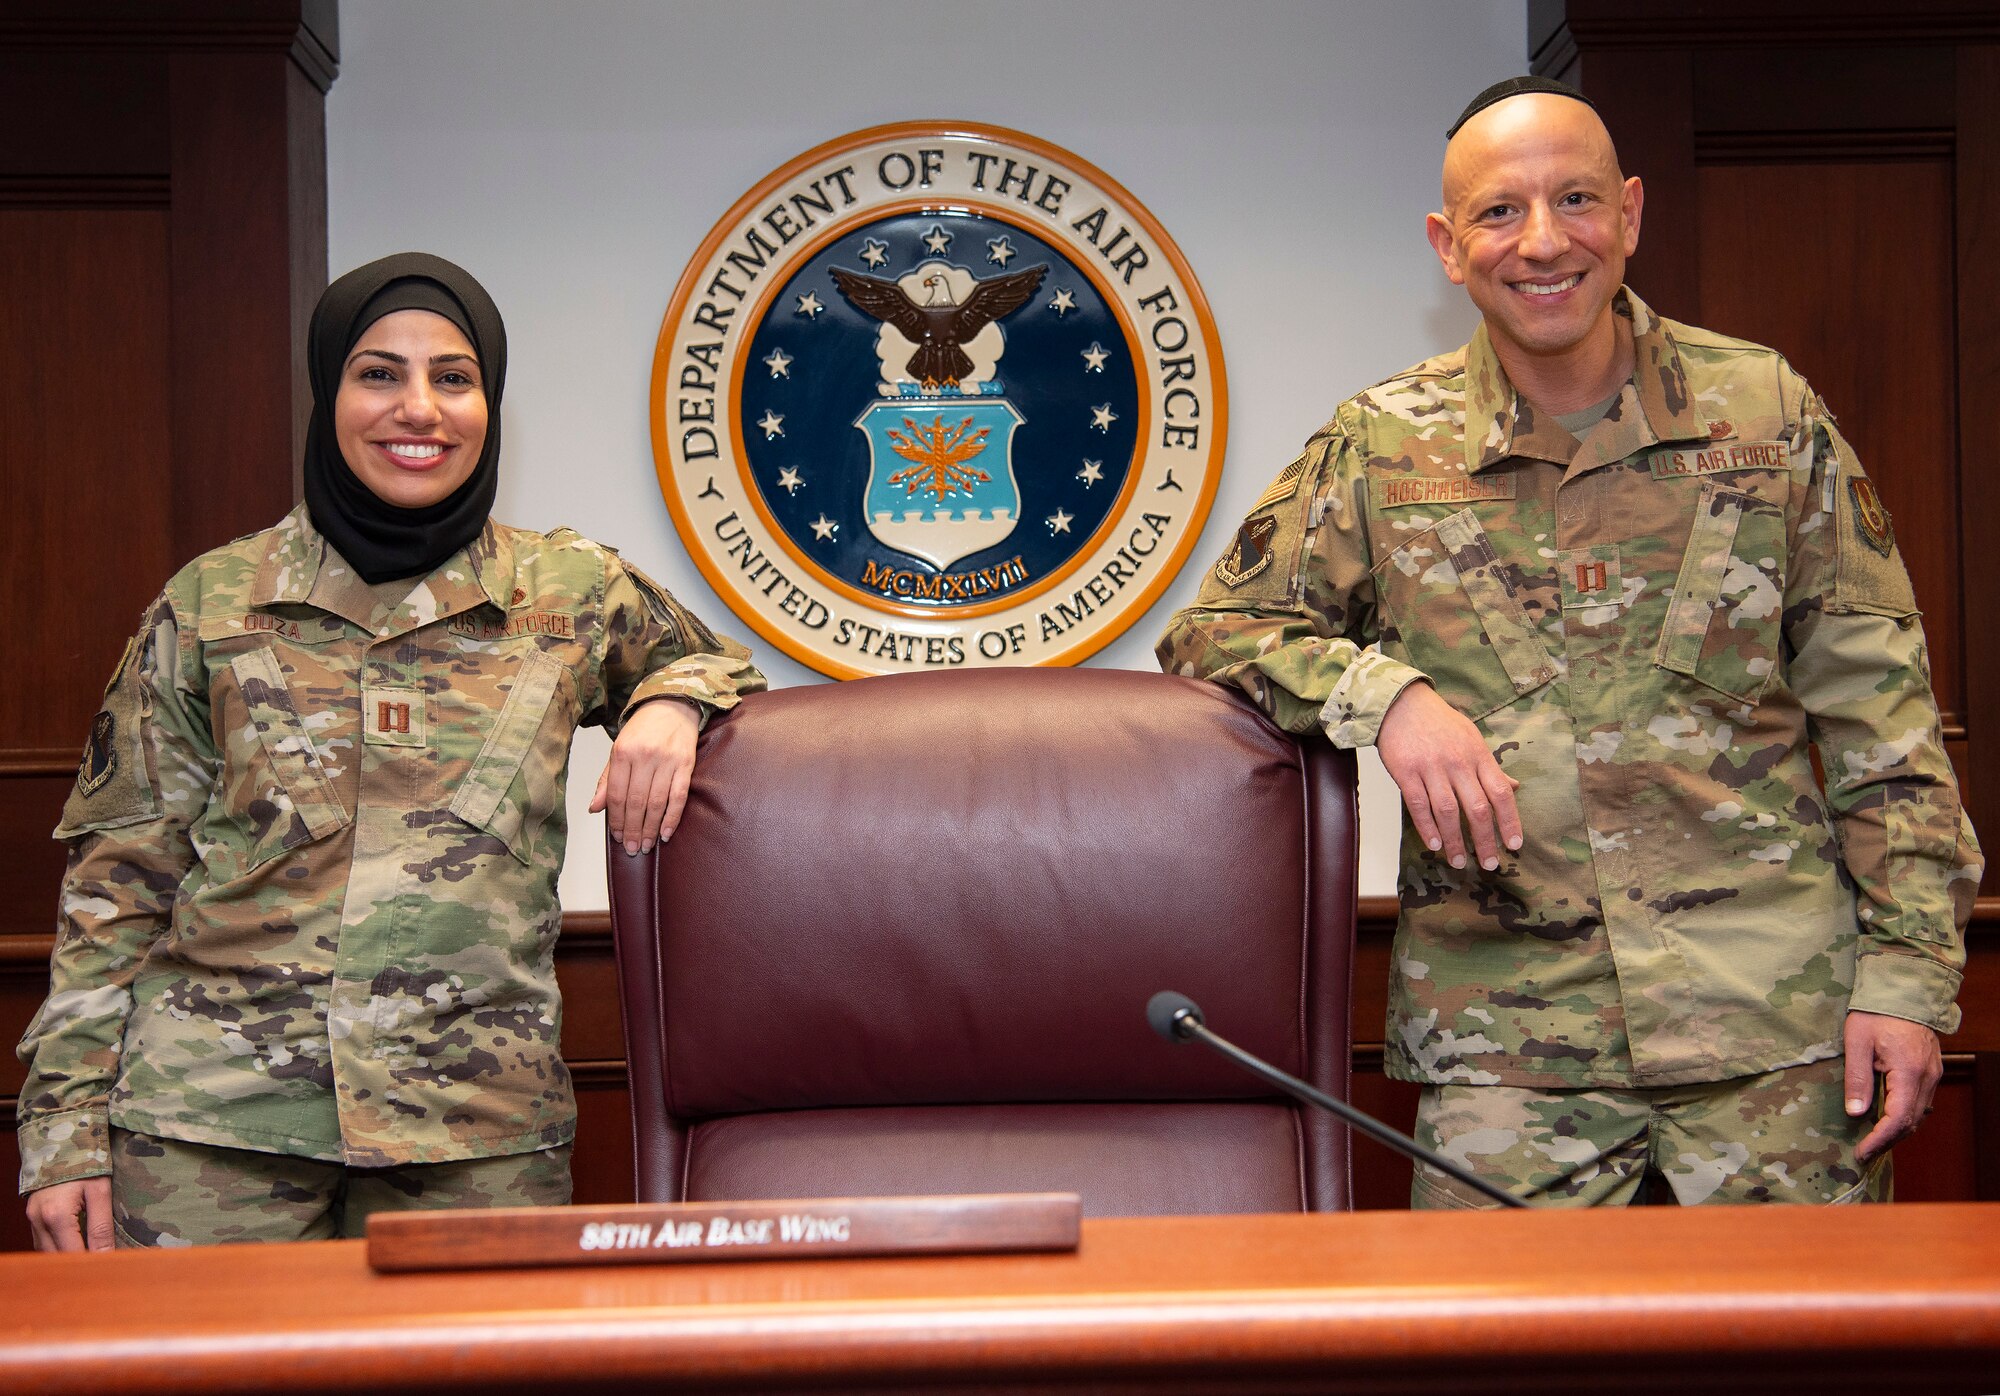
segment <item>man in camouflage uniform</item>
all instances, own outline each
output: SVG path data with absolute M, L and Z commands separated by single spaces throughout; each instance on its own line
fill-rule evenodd
M 706 716 L 764 685 L 743 648 L 718 637 L 617 555 L 566 530 L 545 536 L 493 523 L 427 576 L 369 587 L 323 542 L 303 504 L 275 528 L 208 553 L 170 581 L 117 669 L 57 835 L 70 843 L 50 996 L 20 1045 L 28 1070 L 19 1120 L 23 1192 L 117 1171 L 116 1214 L 128 1244 L 328 1234 L 342 1223 L 314 1193 L 348 1176 L 345 1228 L 356 1235 L 372 1188 L 438 1205 L 565 1200 L 576 1106 L 559 1049 L 560 1005 L 552 957 L 561 922 L 555 891 L 567 833 L 563 793 L 573 732 L 581 722 L 620 728 L 642 703 L 680 698 Z M 247 1200 L 222 1159 L 224 1149 L 274 1156 Z
M 1477 98 L 1447 146 L 1443 211 L 1428 220 L 1434 250 L 1484 314 L 1473 342 L 1350 398 L 1259 500 L 1192 606 L 1176 617 L 1158 648 L 1164 668 L 1240 687 L 1288 731 L 1322 729 L 1337 746 L 1376 745 L 1406 804 L 1386 1067 L 1393 1077 L 1425 1083 L 1418 1136 L 1521 1196 L 1553 1201 L 1632 1201 L 1649 1169 L 1686 1201 L 1859 1199 L 1884 1192 L 1883 1152 L 1921 1118 L 1940 1072 L 1937 1033 L 1950 1031 L 1979 859 L 1943 749 L 1915 601 L 1878 499 L 1828 411 L 1773 351 L 1659 318 L 1620 284 L 1638 234 L 1642 197 L 1581 94 L 1519 80 Z M 1436 1172 L 1418 1170 L 1415 1205 L 1479 1205 L 1481 1199 Z M 1868 1121 L 1877 1069 L 1887 1076 L 1881 1121 Z

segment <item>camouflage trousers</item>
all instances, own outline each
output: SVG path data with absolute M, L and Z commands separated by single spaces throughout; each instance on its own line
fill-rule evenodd
M 1498 1086 L 1427 1086 L 1420 1101 L 1415 1139 L 1535 1205 L 1626 1205 L 1638 1201 L 1649 1177 L 1662 1181 L 1679 1204 L 1773 1202 L 1830 1204 L 1889 1200 L 1890 1168 L 1886 1153 L 1863 1166 L 1854 1151 L 1874 1122 L 1873 1115 L 1853 1119 L 1844 1112 L 1844 1060 L 1835 1059 L 1727 1081 L 1654 1089 L 1541 1089 Z M 1413 1208 L 1470 1208 L 1496 1205 L 1431 1167 L 1416 1166 L 1410 1202 Z
M 463 1161 L 384 1168 L 350 1168 L 343 1164 L 173 1140 L 114 1128 L 111 1133 L 112 1209 L 118 1247 L 172 1247 L 239 1242 L 312 1240 L 362 1236 L 371 1212 L 445 1208 L 564 1205 L 570 1201 L 569 1145 L 528 1153 Z

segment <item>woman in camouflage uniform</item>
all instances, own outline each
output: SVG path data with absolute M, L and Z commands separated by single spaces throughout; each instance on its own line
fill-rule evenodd
M 314 315 L 308 348 L 314 404 L 303 502 L 273 528 L 206 553 L 170 580 L 118 664 L 57 833 L 70 846 L 48 999 L 25 1035 L 19 1131 L 30 1222 L 40 1249 L 358 1235 L 367 1212 L 384 1208 L 567 1202 L 575 1106 L 559 1050 L 560 1002 L 553 971 L 569 745 L 579 724 L 605 724 L 617 737 L 593 804 L 634 854 L 672 833 L 687 788 L 700 722 L 764 683 L 741 647 L 716 635 L 615 553 L 564 529 L 544 536 L 493 522 L 506 339 L 498 312 L 476 280 L 443 259 L 408 253 L 360 267 L 329 286 Z

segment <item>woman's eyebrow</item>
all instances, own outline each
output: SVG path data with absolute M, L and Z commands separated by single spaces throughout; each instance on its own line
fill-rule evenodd
M 382 349 L 363 348 L 355 350 L 348 360 L 350 364 L 357 358 L 364 356 L 380 357 L 396 364 L 405 366 L 410 362 L 406 356 Z M 452 362 L 469 362 L 477 365 L 476 355 L 457 352 L 450 352 L 432 356 L 428 362 L 433 365 Z

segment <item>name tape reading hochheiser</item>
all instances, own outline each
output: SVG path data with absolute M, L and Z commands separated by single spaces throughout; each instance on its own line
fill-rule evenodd
M 1080 1238 L 1080 1198 L 1071 1193 L 923 1197 L 803 1199 L 724 1203 L 643 1204 L 377 1213 L 368 1219 L 367 1258 L 372 1269 L 388 1272 L 428 1270 L 915 1254 L 1074 1250 Z

